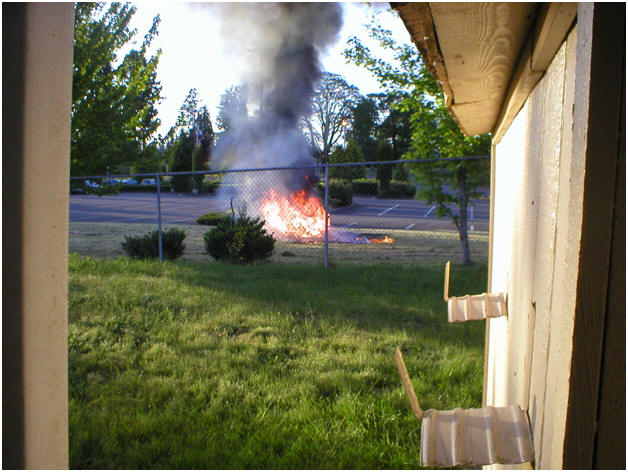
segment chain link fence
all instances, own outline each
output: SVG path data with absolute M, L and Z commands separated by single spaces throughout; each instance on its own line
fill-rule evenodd
M 461 246 L 457 229 L 450 218 L 438 218 L 435 205 L 415 199 L 416 184 L 391 181 L 384 195 L 375 178 L 375 167 L 383 163 L 353 163 L 293 168 L 246 169 L 215 172 L 175 173 L 77 177 L 71 179 L 69 252 L 99 257 L 114 257 L 127 254 L 122 246 L 126 239 L 156 232 L 163 257 L 163 237 L 172 227 L 185 231 L 185 248 L 181 260 L 210 262 L 214 260 L 206 251 L 205 234 L 213 230 L 220 218 L 243 214 L 264 219 L 266 230 L 277 239 L 270 260 L 275 263 L 324 265 L 357 264 L 412 264 L 461 260 Z M 487 188 L 483 198 L 472 201 L 468 210 L 469 243 L 472 261 L 486 261 L 488 255 L 489 201 Z M 408 161 L 386 162 L 392 167 Z M 353 181 L 346 180 L 348 170 Z

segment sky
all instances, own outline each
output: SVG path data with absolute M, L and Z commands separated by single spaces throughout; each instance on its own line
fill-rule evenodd
M 174 2 L 134 2 L 137 9 L 130 26 L 137 29 L 136 41 L 140 44 L 155 15 L 160 14 L 161 20 L 158 36 L 153 41 L 154 48 L 161 48 L 162 54 L 159 61 L 157 77 L 162 86 L 162 100 L 158 107 L 161 124 L 158 132 L 165 135 L 176 120 L 180 106 L 191 88 L 197 88 L 201 102 L 208 106 L 214 126 L 221 95 L 228 87 L 239 84 L 239 79 L 224 53 L 218 20 L 212 16 L 209 10 L 191 7 L 190 3 Z M 386 57 L 386 52 L 381 50 L 375 42 L 368 37 L 368 32 L 364 25 L 368 23 L 371 15 L 376 14 L 379 22 L 392 31 L 395 38 L 400 42 L 410 42 L 410 37 L 401 20 L 389 8 L 389 3 L 371 4 L 343 2 L 343 27 L 338 42 L 320 59 L 325 70 L 342 75 L 347 82 L 358 87 L 363 95 L 381 91 L 379 84 L 366 69 L 345 63 L 342 53 L 349 38 L 355 35 L 376 54 Z

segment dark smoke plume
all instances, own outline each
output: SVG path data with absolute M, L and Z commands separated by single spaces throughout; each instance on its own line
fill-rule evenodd
M 213 12 L 219 16 L 221 36 L 230 59 L 247 91 L 249 115 L 247 119 L 233 122 L 231 130 L 219 139 L 211 160 L 221 168 L 226 169 L 311 165 L 315 163 L 308 146 L 300 130 L 299 120 L 311 112 L 311 101 L 316 84 L 321 75 L 320 54 L 337 40 L 342 24 L 341 5 L 334 3 L 225 3 L 211 5 Z M 242 187 L 241 180 L 244 174 L 237 175 L 239 186 L 246 193 L 240 197 L 251 203 L 255 202 L 260 193 L 275 176 L 268 173 L 253 175 L 247 174 L 247 183 Z M 290 191 L 298 187 L 305 188 L 312 179 L 304 170 L 282 178 L 281 186 Z M 281 191 L 273 180 L 272 186 Z

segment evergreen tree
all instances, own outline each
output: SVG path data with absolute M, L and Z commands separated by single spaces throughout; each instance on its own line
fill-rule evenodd
M 370 97 L 363 97 L 352 110 L 352 127 L 349 134 L 351 139 L 360 147 L 363 157 L 365 161 L 374 161 L 376 153 L 377 143 L 375 138 L 377 129 L 378 115 L 377 106 L 374 99 Z
M 218 128 L 224 131 L 228 131 L 232 129 L 233 123 L 243 124 L 247 118 L 247 103 L 246 90 L 241 86 L 232 86 L 226 90 L 221 96 L 217 120 Z
M 177 121 L 168 134 L 168 153 L 171 159 L 173 172 L 197 171 L 206 170 L 210 161 L 214 140 L 214 134 L 209 111 L 204 104 L 201 108 L 197 90 L 193 87 L 188 93 L 180 109 Z M 204 174 L 196 174 L 192 176 L 173 176 L 173 188 L 179 192 L 187 192 L 195 189 L 200 191 Z
M 393 169 L 393 164 L 378 164 L 376 171 L 376 177 L 378 181 L 379 193 L 386 195 L 388 189 L 388 185 L 392 179 Z M 377 161 L 390 161 L 394 160 L 394 148 L 386 139 L 379 139 L 377 146 Z
M 332 164 L 346 163 L 363 162 L 363 156 L 359 145 L 355 141 L 351 140 L 343 147 L 338 145 L 330 155 L 329 160 Z M 330 177 L 351 181 L 358 178 L 363 178 L 365 175 L 365 170 L 364 166 L 348 166 L 344 167 L 330 167 L 329 172 Z

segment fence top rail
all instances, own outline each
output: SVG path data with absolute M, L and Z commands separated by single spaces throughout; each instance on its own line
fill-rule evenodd
M 374 161 L 343 163 L 326 163 L 298 166 L 284 166 L 261 168 L 250 168 L 234 169 L 212 170 L 189 171 L 175 172 L 159 172 L 132 174 L 117 174 L 82 176 L 71 176 L 69 180 L 107 179 L 137 177 L 158 177 L 184 175 L 205 175 L 222 174 L 244 172 L 255 172 L 289 170 L 316 169 L 328 167 L 332 168 L 337 167 L 365 166 L 380 165 L 413 164 L 427 164 L 437 162 L 445 162 L 490 159 L 488 155 L 472 156 L 446 158 L 426 159 L 398 160 L 394 161 Z

